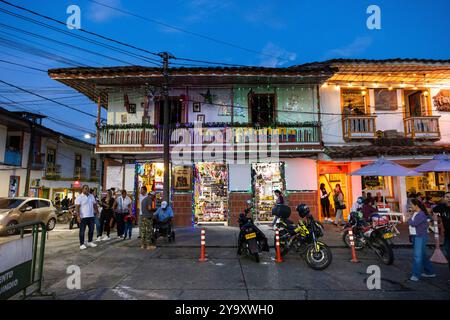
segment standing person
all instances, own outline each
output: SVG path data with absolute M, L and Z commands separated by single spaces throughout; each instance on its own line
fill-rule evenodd
M 95 218 L 95 225 L 97 234 L 97 238 L 96 241 L 101 241 L 100 228 L 100 219 L 101 205 L 100 208 L 98 212 L 96 213 Z M 94 198 L 98 206 L 100 205 L 100 203 L 96 190 L 95 190 L 91 188 L 90 191 L 90 193 Z
M 132 213 L 131 205 L 132 201 L 131 200 L 127 195 L 127 193 L 125 189 L 121 191 L 121 196 L 118 197 L 115 201 L 113 208 L 115 212 L 115 218 L 117 226 L 117 234 L 119 238 L 122 238 L 124 234 L 124 216 Z
M 148 195 L 146 186 L 142 186 L 141 189 L 141 191 L 139 197 L 139 219 L 138 223 L 139 225 L 139 234 L 138 239 L 142 237 L 141 231 L 142 219 L 142 210 L 143 206 L 142 203 L 143 201 Z
M 413 213 L 407 213 L 407 222 L 409 225 L 409 229 L 413 244 L 414 250 L 414 259 L 412 273 L 410 280 L 415 282 L 419 281 L 420 277 L 432 278 L 435 277 L 434 269 L 426 253 L 426 246 L 428 238 L 428 232 L 427 234 L 428 224 L 427 216 L 425 213 L 427 209 L 424 206 L 418 199 L 412 199 L 411 201 Z
M 156 210 L 152 208 L 153 200 L 153 195 L 149 195 L 144 198 L 141 204 L 141 217 L 142 221 L 140 225 L 141 241 L 141 249 L 154 250 L 156 247 L 154 243 L 154 233 L 153 222 L 154 214 Z
M 368 192 L 366 198 L 369 202 L 370 205 L 373 206 L 375 202 L 375 198 L 373 198 L 370 192 Z
M 344 201 L 344 197 L 340 184 L 336 184 L 334 191 L 333 199 L 335 207 L 336 215 L 334 224 L 337 226 L 339 225 L 339 222 L 344 223 L 343 212 L 343 211 L 346 207 Z
M 99 234 L 101 238 L 101 240 L 109 240 L 110 238 L 110 222 L 113 215 L 113 207 L 115 200 L 114 198 L 111 190 L 107 190 L 106 198 L 102 199 L 101 205 L 102 207 L 102 211 L 100 215 L 100 227 Z M 103 231 L 106 231 L 106 235 L 103 236 Z
M 327 221 L 331 221 L 330 214 L 330 202 L 329 197 L 331 193 L 331 191 L 328 193 L 327 191 L 324 183 L 321 183 L 320 186 L 320 201 L 322 210 L 322 214 L 325 220 Z
M 61 202 L 59 196 L 56 196 L 55 199 L 55 207 L 59 209 L 61 206 Z
M 375 206 L 382 205 L 384 204 L 385 200 L 380 191 L 379 190 L 376 194 L 376 196 L 374 200 L 374 202 Z
M 278 205 L 282 205 L 286 204 L 284 202 L 284 197 L 281 191 L 277 189 L 277 190 L 274 191 L 275 195 L 277 199 L 276 200 L 276 204 Z
M 89 188 L 86 184 L 82 188 L 82 193 L 78 195 L 75 201 L 75 211 L 77 215 L 77 219 L 80 224 L 79 234 L 80 248 L 82 251 L 88 247 L 96 247 L 97 245 L 91 241 L 93 241 L 95 218 L 94 219 L 95 214 L 98 214 L 98 207 L 94 197 L 89 193 Z M 86 226 L 88 226 L 88 241 L 85 245 L 85 234 Z
M 444 229 L 444 247 L 447 254 L 447 259 L 449 263 L 449 269 L 450 267 L 450 192 L 446 192 L 443 199 L 441 200 L 439 204 L 435 206 L 432 210 L 435 213 L 439 215 Z M 448 285 L 450 285 L 450 278 L 447 282 Z
M 62 208 L 67 210 L 69 207 L 70 202 L 67 196 L 67 194 L 61 202 L 61 204 Z
M 133 226 L 133 222 L 135 221 L 135 217 L 130 211 L 128 214 L 124 216 L 124 235 L 123 239 L 126 240 L 128 234 L 129 239 L 131 239 Z

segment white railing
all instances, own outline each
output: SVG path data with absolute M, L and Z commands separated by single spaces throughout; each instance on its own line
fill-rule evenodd
M 425 139 L 440 139 L 439 116 L 421 116 L 419 117 L 409 117 L 404 119 L 405 133 L 406 137 L 412 138 Z
M 351 115 L 352 116 L 344 116 L 343 121 L 343 129 L 344 139 L 371 139 L 376 137 L 376 116 L 363 115 L 359 116 L 355 116 Z

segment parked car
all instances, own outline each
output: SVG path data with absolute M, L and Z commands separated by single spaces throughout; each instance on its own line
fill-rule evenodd
M 47 227 L 47 230 L 53 230 L 56 224 L 56 210 L 51 201 L 47 199 L 24 197 L 12 197 L 7 198 L 0 198 L 0 234 L 9 234 L 7 235 L 15 234 L 17 230 L 12 230 L 6 231 L 6 228 L 22 223 L 34 221 L 41 221 L 45 223 Z

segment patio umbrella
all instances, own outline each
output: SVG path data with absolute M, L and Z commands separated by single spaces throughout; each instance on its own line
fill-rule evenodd
M 363 176 L 420 176 L 421 174 L 413 170 L 411 170 L 393 162 L 382 157 L 374 162 L 359 169 L 351 173 L 350 175 Z

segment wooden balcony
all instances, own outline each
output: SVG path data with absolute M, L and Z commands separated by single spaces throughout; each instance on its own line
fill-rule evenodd
M 259 144 L 268 144 L 272 143 L 272 139 L 278 138 L 278 144 L 281 146 L 316 146 L 320 145 L 320 126 L 316 123 L 310 124 L 294 124 L 275 128 L 265 127 L 238 126 L 234 127 L 220 126 L 220 124 L 199 128 L 188 127 L 170 128 L 170 140 L 171 146 L 178 144 L 196 145 L 208 144 L 217 140 L 217 136 L 223 137 L 223 145 L 248 145 L 254 143 Z M 97 147 L 97 151 L 101 152 L 135 150 L 133 151 L 149 150 L 157 152 L 163 150 L 163 129 L 156 127 L 140 126 L 136 125 L 131 128 L 125 128 L 118 126 L 107 126 L 99 129 L 99 139 Z
M 47 163 L 47 166 L 45 172 L 45 179 L 50 180 L 56 180 L 60 178 L 61 176 L 61 167 L 60 165 L 56 165 L 52 163 Z
M 363 139 L 372 139 L 376 138 L 376 116 L 364 115 L 348 115 L 343 117 L 343 134 L 344 140 Z
M 409 117 L 404 119 L 405 134 L 406 137 L 416 139 L 439 140 L 441 136 L 439 125 L 439 116 L 417 116 L 413 117 Z

